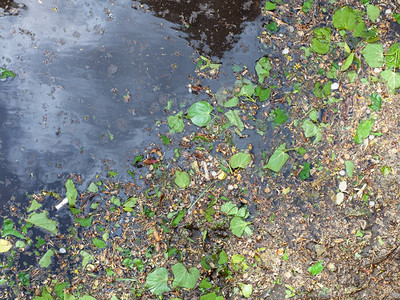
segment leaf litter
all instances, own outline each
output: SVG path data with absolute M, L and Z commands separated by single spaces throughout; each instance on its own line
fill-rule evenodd
M 157 296 L 206 299 L 261 298 L 269 295 L 279 299 L 293 297 L 301 298 L 326 297 L 395 298 L 399 295 L 397 255 L 399 251 L 398 216 L 399 185 L 398 130 L 399 111 L 397 46 L 384 46 L 390 16 L 379 21 L 377 6 L 364 6 L 359 2 L 328 4 L 323 7 L 301 3 L 302 10 L 293 11 L 288 4 L 267 1 L 264 14 L 279 25 L 276 33 L 270 31 L 261 33 L 260 40 L 266 45 L 272 45 L 278 54 L 285 48 L 290 48 L 290 53 L 275 60 L 275 56 L 259 58 L 250 79 L 243 80 L 221 113 L 213 100 L 195 102 L 189 109 L 168 119 L 171 132 L 179 135 L 166 147 L 176 147 L 178 155 L 166 161 L 163 151 L 153 147 L 144 151 L 141 158 L 132 165 L 141 163 L 145 171 L 131 183 L 119 182 L 117 171 L 83 188 L 74 176 L 66 183 L 66 194 L 75 222 L 68 232 L 59 233 L 57 218 L 37 204 L 53 196 L 36 194 L 30 207 L 35 209 L 26 217 L 27 225 L 4 223 L 2 234 L 2 250 L 16 257 L 21 250 L 13 250 L 17 238 L 33 245 L 37 240 L 37 264 L 29 267 L 30 276 L 25 272 L 4 277 L 7 283 L 18 280 L 25 288 L 13 288 L 21 296 L 28 290 L 37 295 L 48 298 L 57 291 L 60 296 L 86 299 L 153 299 Z M 247 149 L 236 149 L 228 139 L 246 128 L 256 128 L 246 116 L 260 110 L 265 117 L 275 111 L 279 121 L 274 123 L 275 141 L 264 140 L 266 154 L 255 153 L 249 142 Z M 279 100 L 276 92 L 261 96 L 260 89 L 272 91 L 280 87 L 269 77 L 280 70 L 286 70 L 279 84 L 291 86 L 292 90 Z M 215 79 L 220 65 L 202 56 L 198 65 L 201 72 Z M 41 230 L 44 244 L 39 245 L 39 238 L 32 242 L 26 233 L 30 225 Z M 313 33 L 312 24 L 321 19 L 332 25 Z M 192 133 L 187 130 L 188 121 L 199 127 Z M 373 29 L 375 22 L 379 22 L 379 42 Z M 386 11 L 387 4 L 379 3 L 380 12 Z M 332 80 L 338 81 L 338 89 L 331 89 Z M 246 268 L 237 268 L 237 256 Z M 351 39 L 358 36 L 366 45 Z M 266 107 L 259 104 L 271 97 Z M 340 203 L 336 202 L 338 193 L 342 196 Z M 377 74 L 373 68 L 384 68 Z M 286 37 L 283 43 L 279 32 Z M 59 268 L 49 269 L 55 263 Z M 281 102 L 277 111 L 276 100 Z M 342 68 L 337 62 L 345 62 Z M 48 232 L 55 234 L 49 239 Z

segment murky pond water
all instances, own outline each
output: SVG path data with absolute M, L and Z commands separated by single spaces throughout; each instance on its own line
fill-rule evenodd
M 160 144 L 157 121 L 166 119 L 164 108 L 170 99 L 175 108 L 188 105 L 195 100 L 187 90 L 190 76 L 195 76 L 195 60 L 199 51 L 223 62 L 219 81 L 212 83 L 215 90 L 234 81 L 231 70 L 233 57 L 236 63 L 251 65 L 263 54 L 256 36 L 263 21 L 259 15 L 259 2 L 245 1 L 156 1 L 148 0 L 141 3 L 134 1 L 35 1 L 17 3 L 10 1 L 0 1 L 0 66 L 14 71 L 18 77 L 0 82 L 0 208 L 13 196 L 23 199 L 24 194 L 54 185 L 61 186 L 63 178 L 71 173 L 83 175 L 84 180 L 89 180 L 104 168 L 104 161 L 109 161 L 113 169 L 125 172 L 138 150 L 151 143 Z

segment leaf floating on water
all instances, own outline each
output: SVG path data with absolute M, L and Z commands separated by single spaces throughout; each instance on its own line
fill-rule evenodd
M 250 163 L 251 159 L 251 155 L 247 153 L 238 153 L 234 155 L 233 155 L 230 160 L 230 166 L 232 169 L 241 168 L 246 168 L 249 163 Z
M 268 161 L 267 165 L 264 167 L 271 170 L 275 172 L 279 172 L 289 158 L 289 156 L 286 152 L 286 143 L 283 143 L 276 149 Z
M 190 268 L 188 272 L 185 267 L 182 263 L 178 263 L 171 267 L 174 275 L 174 280 L 172 284 L 173 287 L 181 287 L 189 289 L 191 289 L 195 286 L 200 275 L 200 273 L 198 269 L 194 267 Z
M 186 172 L 182 172 L 177 170 L 175 173 L 175 183 L 181 188 L 185 188 L 189 186 L 190 182 L 190 178 L 188 173 Z
M 45 268 L 47 268 L 51 263 L 51 259 L 54 254 L 54 251 L 51 249 L 49 249 L 43 256 L 39 261 L 39 263 L 40 267 Z
M 75 206 L 77 198 L 77 191 L 73 182 L 71 179 L 68 179 L 65 185 L 67 190 L 66 195 L 67 196 L 70 208 Z
M 58 233 L 57 228 L 57 224 L 59 223 L 53 220 L 52 220 L 47 217 L 47 211 L 45 211 L 41 213 L 32 213 L 27 220 L 27 222 L 31 223 L 36 226 L 40 227 L 53 233 L 56 234 Z
M 190 107 L 188 111 L 187 116 L 194 124 L 200 127 L 204 127 L 210 123 L 211 119 L 210 113 L 212 112 L 213 108 L 208 102 L 204 101 L 200 101 L 195 103 Z

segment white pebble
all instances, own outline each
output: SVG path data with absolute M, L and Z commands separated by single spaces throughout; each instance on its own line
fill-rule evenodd
M 215 177 L 218 175 L 217 172 L 213 171 L 212 170 L 211 174 L 214 178 Z
M 340 192 L 336 195 L 336 203 L 337 205 L 341 205 L 343 203 L 344 199 L 344 193 Z
M 381 71 L 381 69 L 379 68 L 374 68 L 374 73 L 375 73 L 379 74 Z
M 339 189 L 341 192 L 345 192 L 347 188 L 347 183 L 346 181 L 342 181 L 341 183 L 340 181 L 339 188 Z
M 64 254 L 66 253 L 66 249 L 64 248 L 60 248 L 59 251 L 59 253 Z
M 285 55 L 289 53 L 289 48 L 285 48 L 282 52 L 283 55 Z
M 385 12 L 386 15 L 388 15 L 392 13 L 391 9 L 387 9 Z
M 339 88 L 339 84 L 336 82 L 331 85 L 331 90 L 337 90 Z
M 232 185 L 228 185 L 227 189 L 228 187 L 228 190 L 233 190 L 234 188 L 234 186 Z
M 369 139 L 372 140 L 376 137 L 375 136 L 371 134 L 370 136 L 369 134 Z
M 344 176 L 346 175 L 346 171 L 345 170 L 341 170 L 339 173 L 339 175 L 343 177 Z
M 375 201 L 371 200 L 370 202 L 369 200 L 369 205 L 370 207 L 374 207 L 375 205 Z

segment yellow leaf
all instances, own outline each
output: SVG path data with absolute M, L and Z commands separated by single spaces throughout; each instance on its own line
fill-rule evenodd
M 226 174 L 224 171 L 220 171 L 222 172 L 218 175 L 218 179 L 221 180 L 225 179 L 227 175 Z
M 10 250 L 12 246 L 11 242 L 8 242 L 10 241 L 4 239 L 0 239 L 0 253 L 2 253 L 6 252 Z

